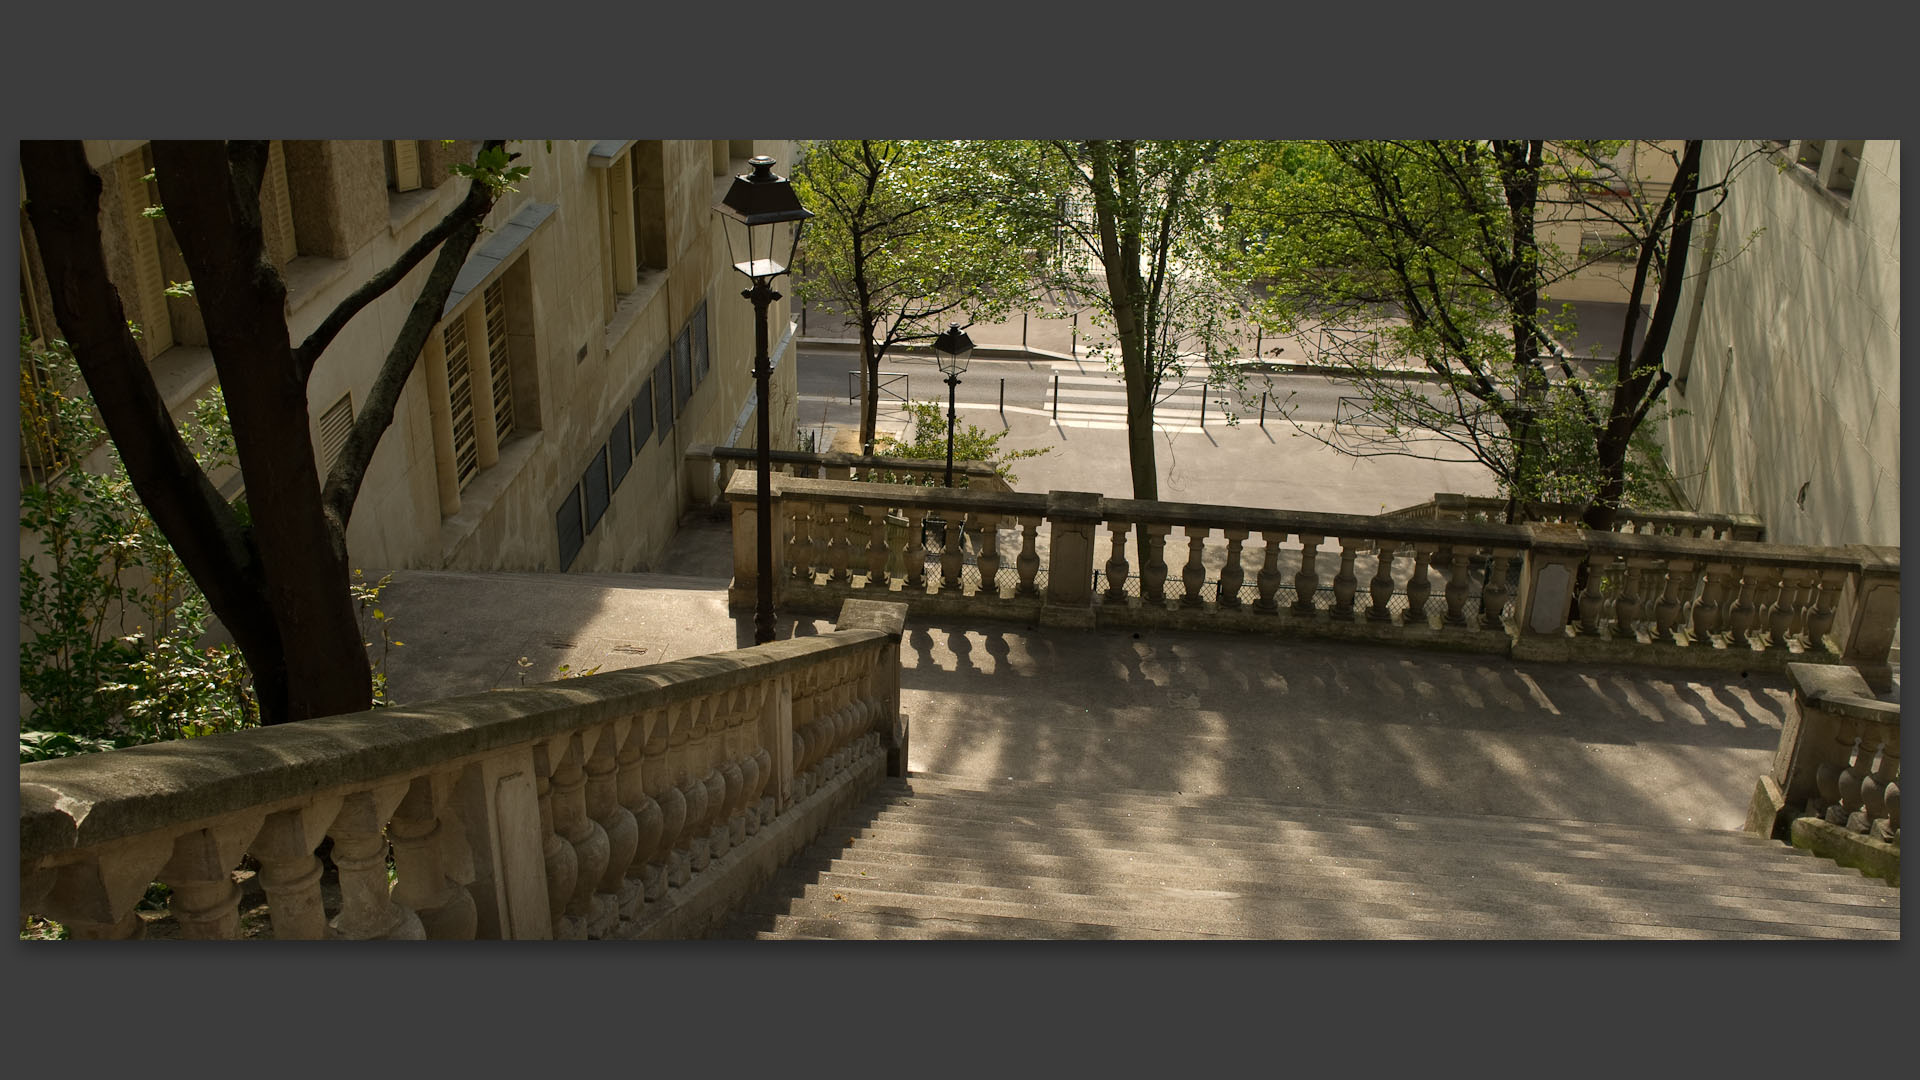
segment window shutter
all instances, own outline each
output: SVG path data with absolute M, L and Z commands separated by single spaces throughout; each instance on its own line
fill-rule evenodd
M 447 321 L 445 333 L 445 348 L 452 419 L 456 472 L 459 484 L 463 489 L 477 471 L 477 448 L 475 436 L 470 364 L 464 318 L 452 318 Z
M 504 442 L 513 429 L 512 376 L 508 343 L 503 281 L 497 279 L 483 292 L 483 299 L 496 426 L 496 435 L 499 442 Z
M 131 245 L 137 293 L 137 313 L 130 313 L 141 328 L 143 355 L 150 361 L 173 344 L 164 291 L 166 284 L 160 261 L 156 225 L 143 213 L 151 204 L 148 186 L 143 177 L 148 170 L 146 153 L 142 151 L 124 156 L 117 161 L 124 213 Z
M 335 464 L 347 438 L 351 431 L 354 417 L 350 391 L 340 399 L 324 413 L 319 422 L 320 452 L 318 460 L 322 481 Z
M 268 259 L 276 269 L 284 269 L 295 255 L 295 237 L 283 146 L 281 140 L 272 140 L 269 144 L 268 159 L 260 190 L 260 204 L 263 238 Z
M 421 188 L 421 172 L 418 140 L 399 140 L 391 142 L 393 165 L 393 187 L 396 192 L 409 192 Z

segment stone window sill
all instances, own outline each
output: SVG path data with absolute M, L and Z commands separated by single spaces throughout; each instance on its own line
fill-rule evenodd
M 542 432 L 536 431 L 514 432 L 500 448 L 498 461 L 493 466 L 480 470 L 461 493 L 461 508 L 457 513 L 443 519 L 440 534 L 443 567 L 452 567 L 499 499 L 520 475 L 542 445 Z
M 634 290 L 621 296 L 617 302 L 613 316 L 606 325 L 603 343 L 603 355 L 612 353 L 639 320 L 639 316 L 658 294 L 666 282 L 666 271 L 650 270 L 642 273 Z

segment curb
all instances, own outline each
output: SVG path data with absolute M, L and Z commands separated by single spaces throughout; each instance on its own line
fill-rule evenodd
M 973 360 L 1044 360 L 1081 363 L 1093 358 L 1028 347 L 980 345 L 970 354 Z M 1254 359 L 1238 361 L 1239 370 L 1269 374 L 1296 375 L 1318 375 L 1333 379 L 1354 374 L 1359 369 L 1328 367 Z M 851 339 L 817 338 L 799 338 L 795 347 L 824 352 L 858 352 L 859 343 Z M 1439 383 L 1443 381 L 1431 372 L 1411 370 L 1384 370 L 1379 373 L 1385 377 Z M 930 349 L 918 346 L 897 346 L 887 351 L 888 355 L 927 360 L 934 359 Z

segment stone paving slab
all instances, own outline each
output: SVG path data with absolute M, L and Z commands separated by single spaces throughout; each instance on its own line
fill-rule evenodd
M 1690 828 L 1738 829 L 1756 778 L 1770 766 L 1790 694 L 1777 676 L 1531 663 L 1394 648 L 1203 632 L 1052 629 L 1011 623 L 910 621 L 903 647 L 903 704 L 913 725 L 911 769 L 981 779 L 1019 779 L 1101 790 L 1142 789 L 1207 796 L 1246 796 L 1295 804 L 1416 813 L 1483 814 Z M 389 690 L 395 701 L 421 700 L 553 678 L 560 667 L 609 670 L 747 646 L 752 622 L 730 616 L 721 579 L 673 576 L 398 571 L 382 603 L 403 646 L 388 658 Z M 830 619 L 780 619 L 780 636 L 830 631 Z

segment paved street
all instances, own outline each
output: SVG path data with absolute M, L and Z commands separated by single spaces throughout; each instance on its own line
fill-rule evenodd
M 1485 470 L 1475 463 L 1396 456 L 1353 457 L 1337 452 L 1314 438 L 1334 434 L 1329 425 L 1342 420 L 1336 436 L 1351 445 L 1366 428 L 1349 426 L 1355 418 L 1351 390 L 1318 375 L 1248 373 L 1245 396 L 1235 402 L 1224 391 L 1204 389 L 1205 368 L 1197 364 L 1182 384 L 1165 388 L 1156 411 L 1156 455 L 1162 500 L 1351 513 L 1375 513 L 1419 502 L 1440 491 L 1490 495 L 1495 490 Z M 975 356 L 955 395 L 959 422 L 1007 432 L 1003 448 L 1052 447 L 1047 455 L 1015 465 L 1020 491 L 1076 490 L 1130 496 L 1123 379 L 1100 359 L 1036 356 L 1022 360 Z M 814 344 L 799 351 L 799 418 L 826 447 L 836 429 L 858 430 L 858 352 Z M 947 385 L 930 357 L 893 355 L 884 361 L 879 426 L 884 433 L 905 433 L 904 400 L 945 402 Z M 1435 444 L 1434 451 L 1458 459 L 1459 450 Z

